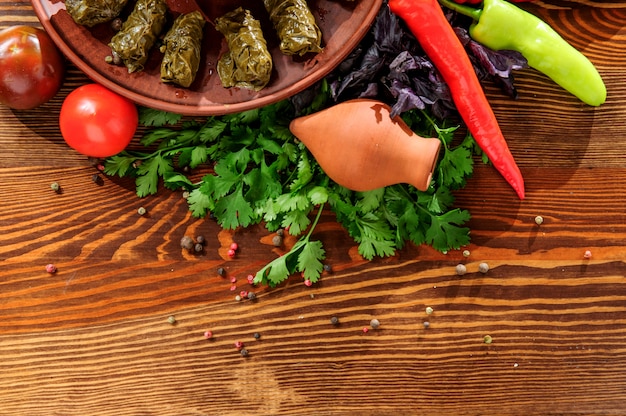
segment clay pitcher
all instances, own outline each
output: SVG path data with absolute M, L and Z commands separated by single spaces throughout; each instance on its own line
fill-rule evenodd
M 440 149 L 440 140 L 435 138 L 423 138 L 414 133 L 399 116 L 391 118 L 389 106 L 379 101 L 367 99 L 357 99 L 341 103 L 316 113 L 295 119 L 290 123 L 290 130 L 310 151 L 326 174 L 338 184 L 355 191 L 366 191 L 400 183 L 408 183 L 423 191 L 429 187 Z

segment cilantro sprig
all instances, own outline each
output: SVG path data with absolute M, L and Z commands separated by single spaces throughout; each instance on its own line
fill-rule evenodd
M 418 245 L 427 244 L 440 251 L 456 249 L 469 243 L 469 229 L 465 225 L 470 218 L 470 212 L 453 207 L 454 199 L 453 191 L 463 186 L 473 170 L 473 155 L 477 153 L 477 146 L 469 134 L 459 144 L 455 144 L 456 127 L 439 126 L 427 113 L 414 110 L 403 114 L 403 118 L 412 129 L 422 136 L 430 137 L 434 135 L 442 141 L 443 150 L 429 190 L 422 192 L 409 185 L 400 184 L 366 192 L 353 192 L 335 183 L 326 175 L 306 148 L 290 132 L 289 123 L 296 116 L 293 103 L 287 100 L 268 106 L 231 115 L 209 117 L 203 120 L 183 121 L 180 116 L 149 109 L 140 110 L 140 123 L 148 128 L 140 141 L 146 150 L 125 151 L 104 161 L 107 175 L 130 176 L 135 178 L 137 195 L 142 198 L 156 193 L 160 185 L 172 190 L 181 189 L 190 192 L 187 200 L 192 216 L 203 217 L 211 214 L 224 229 L 234 229 L 263 222 L 270 232 L 282 228 L 300 238 L 289 252 L 266 265 L 256 275 L 255 282 L 275 286 L 299 271 L 310 282 L 316 282 L 322 273 L 325 254 L 322 242 L 311 239 L 322 212 L 327 206 L 358 245 L 358 251 L 366 259 L 390 256 L 410 242 Z M 311 113 L 332 104 L 327 84 L 322 84 L 321 90 L 310 106 L 299 113 Z M 201 166 L 209 167 L 209 173 L 193 183 L 187 171 Z

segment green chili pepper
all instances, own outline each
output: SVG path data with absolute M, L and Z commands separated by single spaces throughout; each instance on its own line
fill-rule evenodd
M 493 50 L 514 50 L 519 52 L 527 59 L 529 66 L 545 74 L 556 83 L 588 105 L 599 106 L 606 101 L 606 87 L 596 68 L 584 55 L 573 47 L 545 22 L 532 14 L 504 0 L 484 0 L 482 10 L 457 4 L 450 0 L 438 0 L 441 4 L 462 14 L 472 17 L 476 21 L 470 27 L 470 36 L 476 41 Z

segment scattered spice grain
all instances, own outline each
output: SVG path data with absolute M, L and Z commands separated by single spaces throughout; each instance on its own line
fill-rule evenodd
M 191 251 L 194 249 L 194 244 L 193 239 L 189 236 L 183 236 L 180 242 L 181 248 Z

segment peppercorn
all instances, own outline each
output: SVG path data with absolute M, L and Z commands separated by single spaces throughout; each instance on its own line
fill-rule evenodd
M 374 318 L 370 322 L 370 326 L 374 329 L 375 329 L 379 328 L 380 324 L 379 320 Z
M 491 344 L 493 341 L 492 337 L 489 335 L 485 335 L 483 338 L 483 342 L 486 344 Z
M 277 235 L 281 237 L 284 235 L 284 229 L 280 228 L 282 229 L 278 229 L 276 232 Z
M 208 339 L 212 338 L 213 334 L 212 331 L 208 330 L 204 332 L 204 338 Z
M 590 259 L 592 256 L 592 254 L 590 250 L 586 250 L 583 256 L 584 259 Z
M 335 326 L 339 324 L 339 320 L 336 316 L 332 316 L 334 317 L 331 317 L 330 321 L 332 325 L 336 325 Z
M 464 250 L 462 254 L 463 254 L 464 257 L 469 257 L 471 253 L 470 252 L 469 250 Z
M 200 253 L 202 252 L 204 248 L 202 244 L 200 243 L 196 243 L 194 246 L 194 250 L 196 253 Z
M 241 341 L 236 341 L 234 344 L 235 348 L 239 350 L 240 350 L 244 347 L 244 343 Z
M 235 250 L 231 249 L 229 249 L 227 253 L 228 257 L 233 258 L 234 258 L 236 253 L 235 254 Z
M 247 349 L 246 348 L 242 348 L 240 351 L 241 356 L 246 357 L 250 354 L 249 353 Z
M 279 247 L 282 245 L 283 241 L 283 240 L 282 236 L 278 235 L 275 235 L 272 239 L 272 243 L 275 247 Z
M 536 216 L 535 218 L 535 222 L 537 225 L 541 225 L 542 224 L 544 220 L 542 216 Z
M 176 324 L 176 318 L 172 315 L 168 317 L 167 321 L 172 325 Z
M 312 286 L 313 282 L 309 279 L 305 279 L 304 282 L 305 285 L 309 287 Z
M 180 243 L 182 248 L 190 251 L 194 249 L 194 243 L 191 237 L 187 236 L 185 236 L 181 238 L 181 242 Z
M 332 266 L 329 264 L 324 264 L 323 266 L 323 270 L 328 273 L 332 273 L 333 269 L 332 271 Z
M 467 271 L 466 266 L 462 264 L 458 264 L 456 267 L 456 274 L 459 275 L 464 275 Z
M 259 332 L 255 332 L 253 335 L 254 338 L 258 340 L 259 339 L 261 338 L 261 334 Z
M 426 307 L 425 312 L 429 315 L 433 313 L 434 311 L 434 309 L 433 308 L 429 306 L 430 307 Z
M 57 267 L 53 264 L 48 264 L 45 269 L 47 270 L 45 271 L 51 274 L 52 274 L 56 273 L 57 269 Z
M 222 267 L 218 267 L 217 272 L 218 275 L 223 277 L 224 276 L 226 275 L 226 270 Z
M 144 207 L 139 207 L 137 211 L 139 215 L 143 216 L 144 215 L 145 215 L 147 211 L 146 210 Z
M 425 321 L 424 320 L 423 325 L 425 329 L 429 328 L 430 324 L 430 322 L 429 321 Z
M 198 235 L 196 238 L 196 242 L 199 244 L 205 244 L 206 240 L 204 236 L 202 235 Z
M 256 298 L 256 294 L 253 292 L 248 292 L 247 294 L 247 298 L 250 300 L 255 300 Z
M 50 186 L 53 191 L 57 193 L 59 193 L 61 192 L 61 188 L 58 182 L 52 182 Z
M 489 265 L 487 263 L 483 262 L 481 263 L 480 263 L 478 267 L 480 272 L 483 273 L 483 274 L 488 272 L 489 270 Z

